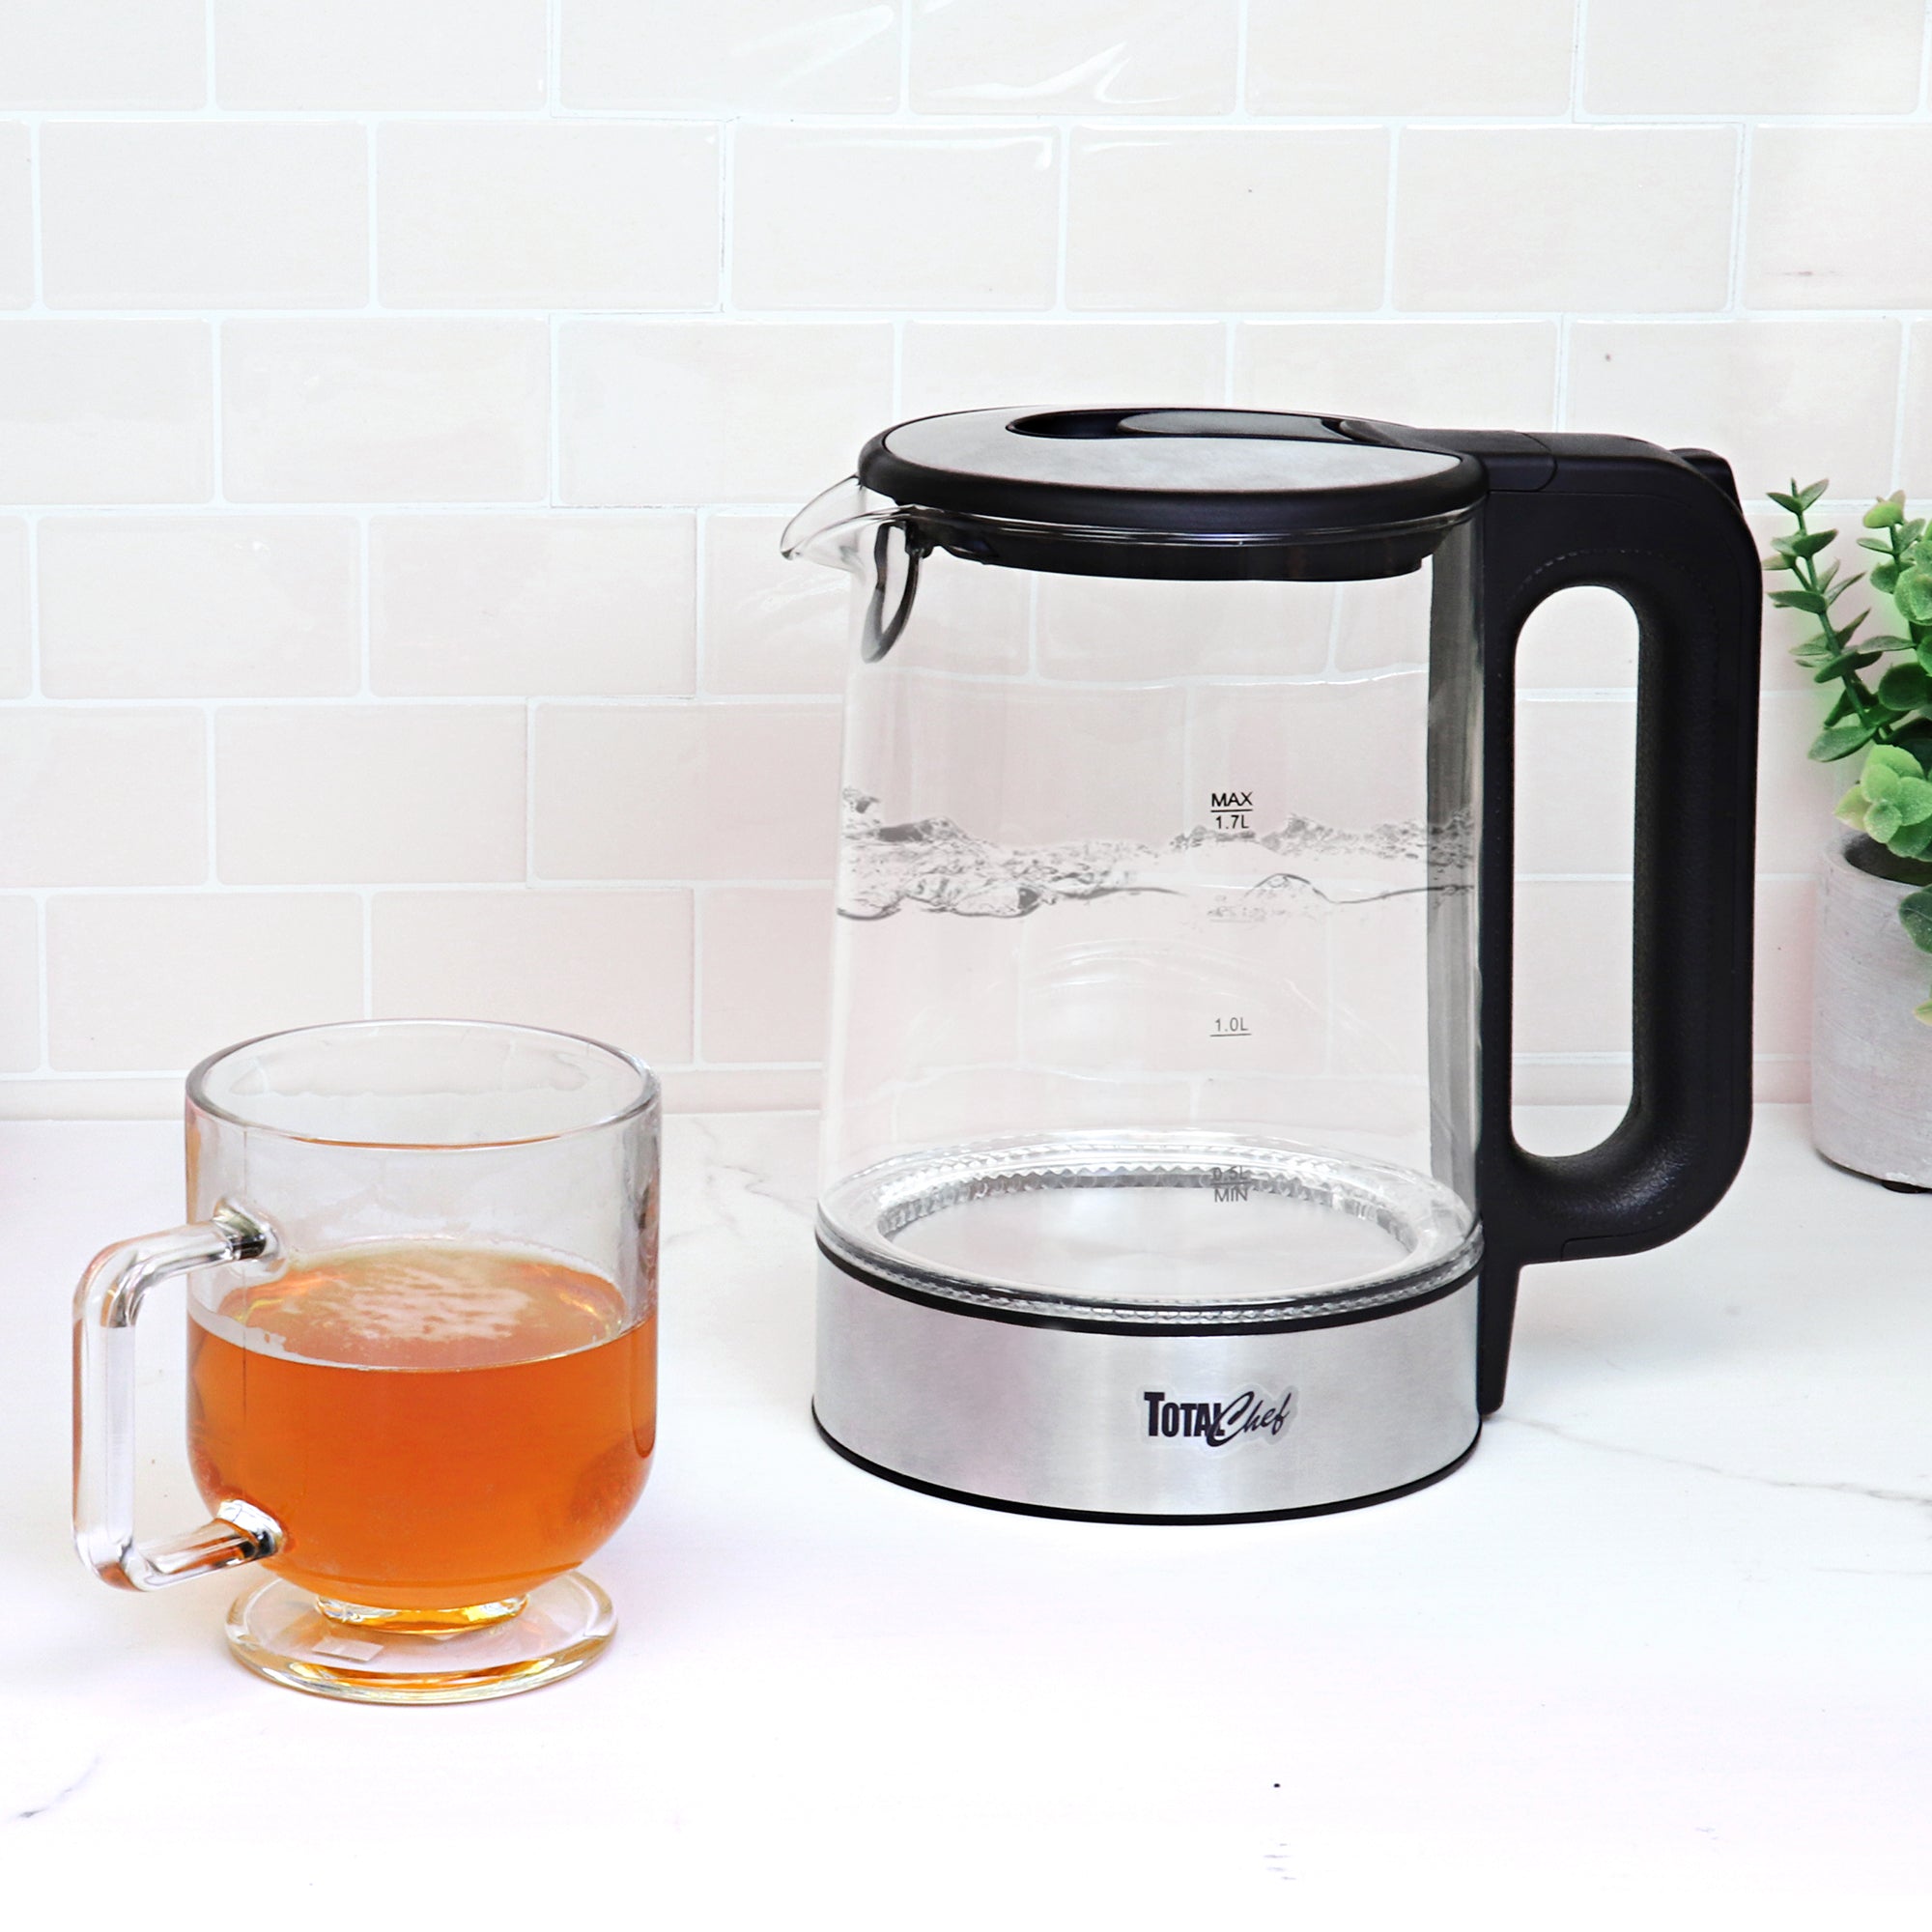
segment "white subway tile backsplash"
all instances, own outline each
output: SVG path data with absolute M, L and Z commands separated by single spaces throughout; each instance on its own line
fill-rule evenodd
M 546 0 L 213 0 L 215 94 L 221 107 L 244 109 L 534 109 L 544 104 L 546 86 Z
M 1754 956 L 1753 1048 L 1761 1056 L 1796 1056 L 1808 1054 L 1811 1023 L 1813 946 L 1816 895 L 1813 877 L 1760 879 L 1757 889 Z M 1791 1097 L 1808 1097 L 1803 1092 Z
M 39 543 L 42 685 L 55 697 L 334 696 L 355 691 L 359 675 L 359 538 L 355 523 L 347 518 L 176 516 L 50 517 L 40 523 Z
M 1842 309 L 1932 306 L 1932 264 L 1920 249 L 1901 245 L 1895 196 L 1910 184 L 1922 183 L 1932 165 L 1932 125 L 1911 126 L 1779 126 L 1757 129 L 1752 150 L 1744 270 L 1745 299 L 1755 306 Z
M 698 898 L 702 973 L 697 998 L 703 1020 L 702 1046 L 706 1062 L 760 1063 L 817 1062 L 822 1056 L 828 1010 L 830 950 L 827 940 L 834 915 L 832 894 L 823 888 L 722 887 L 703 890 Z
M 691 309 L 715 303 L 719 282 L 718 130 L 710 127 L 616 122 L 503 120 L 391 123 L 378 139 L 378 238 L 381 298 L 385 305 L 406 308 L 508 307 Z
M 224 885 L 274 885 L 509 881 L 525 877 L 526 718 L 523 707 L 509 705 L 349 704 L 226 708 L 216 719 L 217 872 Z
M 1435 0 L 1387 0 L 1342 14 L 1329 0 L 1250 0 L 1247 41 L 1248 106 L 1264 114 L 1557 115 L 1569 101 L 1574 26 L 1571 8 L 1545 0 L 1462 0 L 1447 8 Z
M 746 308 L 1044 308 L 1054 299 L 1059 194 L 1057 139 L 1049 130 L 853 130 L 751 125 L 740 128 L 736 139 L 732 294 Z
M 703 689 L 721 695 L 837 694 L 842 687 L 848 660 L 848 578 L 807 562 L 782 558 L 778 548 L 787 517 L 718 513 L 705 520 L 703 530 Z
M 225 485 L 230 497 L 245 502 L 450 501 L 535 501 L 547 495 L 550 366 L 548 331 L 539 320 L 361 317 L 312 321 L 242 321 L 224 326 L 221 352 Z
M 32 690 L 34 651 L 29 526 L 20 518 L 0 518 L 0 698 L 23 696 Z
M 1568 699 L 1520 702 L 1516 716 L 1516 866 L 1520 874 L 1589 874 L 1628 876 L 1632 870 L 1634 831 L 1634 703 L 1628 699 Z
M 1000 322 L 912 320 L 904 327 L 899 412 L 908 416 L 963 409 L 1051 402 L 1060 407 L 1106 407 L 1124 403 L 1208 404 L 1220 401 L 1224 382 L 1225 329 L 1216 323 L 1028 320 Z
M 0 106 L 43 109 L 177 109 L 200 106 L 206 98 L 207 0 L 8 0 L 0 9 Z
M 45 300 L 55 308 L 336 308 L 359 306 L 368 296 L 367 137 L 362 127 L 348 123 L 156 122 L 50 123 L 42 133 L 42 241 Z
M 362 1009 L 362 919 L 360 902 L 350 894 L 203 893 L 124 895 L 53 895 L 47 904 L 49 1065 L 57 1070 L 105 1072 L 185 1068 L 223 1044 L 274 1030 L 356 1016 Z
M 560 328 L 558 422 L 562 497 L 568 504 L 800 503 L 850 468 L 865 439 L 891 419 L 893 330 L 889 323 L 639 322 L 585 318 Z
M 1349 413 L 1421 427 L 1538 430 L 1554 424 L 1559 331 L 1555 322 L 1250 322 L 1236 325 L 1234 396 L 1241 403 L 1263 408 Z
M 1689 6 L 1670 0 L 1590 0 L 1583 47 L 1583 104 L 1591 113 L 1699 115 L 1737 114 L 1904 113 L 1919 99 L 1924 0 L 1866 0 L 1851 11 L 1835 0 L 1698 0 Z
M 693 908 L 688 890 L 378 893 L 372 902 L 373 1002 L 376 1016 L 456 1016 L 527 1023 L 604 1039 L 654 1062 L 677 1064 L 693 1057 Z
M 370 529 L 371 684 L 379 694 L 496 696 L 682 694 L 693 689 L 696 619 L 695 524 L 689 515 L 601 516 L 519 514 L 378 517 Z
M 33 899 L 23 895 L 0 895 L 0 1073 L 29 1072 L 41 1065 L 41 946 L 38 909 Z
M 503 1011 L 609 1035 L 670 1065 L 671 1105 L 809 1104 L 816 1094 L 850 582 L 776 554 L 784 520 L 896 417 L 969 407 L 1215 403 L 1355 413 L 1433 426 L 1600 430 L 1713 445 L 1734 461 L 1745 495 L 1826 473 L 1846 554 L 1864 501 L 1898 483 L 1932 503 L 1932 297 L 1909 219 L 1928 147 L 1921 0 L 1472 0 L 1342 11 L 1309 0 L 0 0 L 0 1114 L 171 1106 L 179 1067 L 217 1037 L 358 1009 Z M 1524 989 L 1520 1094 L 1611 1099 L 1628 1089 L 1628 887 L 1634 619 L 1608 592 L 1577 590 L 1536 613 L 1520 649 Z M 1011 576 L 934 557 L 924 586 L 949 665 L 992 634 L 1033 653 L 1022 754 L 1046 761 L 1097 722 L 1079 680 L 1132 661 L 1155 675 L 1234 647 L 1220 622 L 1264 591 L 1286 665 L 1375 669 L 1425 586 L 1220 585 L 1191 620 L 1164 586 L 1046 584 L 1023 626 Z M 1760 1090 L 1804 1092 L 1810 871 L 1845 772 L 1804 759 L 1824 707 L 1776 611 L 1767 621 L 1759 822 Z M 1233 755 L 1279 771 L 1297 746 L 1283 707 L 1209 697 Z M 1060 797 L 1029 838 L 1150 809 L 1130 758 L 1100 788 Z M 1391 772 L 1342 747 L 1334 779 L 1364 811 Z M 941 734 L 996 728 L 982 692 L 965 680 Z M 917 810 L 919 760 L 892 781 Z
M 26 504 L 116 504 L 198 502 L 210 497 L 213 474 L 212 330 L 201 321 L 97 321 L 23 319 L 0 322 L 0 502 Z
M 1725 302 L 1738 150 L 1738 134 L 1730 128 L 1408 128 L 1404 133 L 1396 187 L 1394 300 L 1404 310 L 1606 309 L 1623 312 L 1715 310 Z
M 1829 697 L 1808 680 L 1802 689 L 1766 691 L 1761 696 L 1759 742 L 1760 770 L 1763 777 L 1758 803 L 1756 863 L 1760 872 L 1808 874 L 1815 869 L 1828 838 L 1837 830 L 1833 817 L 1833 806 L 1855 779 L 1861 760 L 1826 764 L 1809 761 L 1805 753 L 1822 727 Z
M 1515 1047 L 1521 1054 L 1621 1054 L 1631 1050 L 1632 976 L 1632 887 L 1623 880 L 1544 880 L 1520 881 L 1515 894 Z
M 1035 114 L 1049 112 L 1207 114 L 1227 112 L 1235 103 L 1239 34 L 1239 0 L 911 0 L 910 99 L 920 113 Z
M 201 713 L 185 709 L 58 708 L 0 706 L 0 885 L 25 887 L 188 885 L 202 882 L 209 868 L 206 813 L 206 724 Z
M 22 308 L 30 305 L 35 297 L 33 184 L 29 129 L 22 124 L 0 124 L 0 308 Z
M 1597 586 L 1572 586 L 1546 599 L 1530 613 L 1520 635 L 1516 660 L 1517 686 L 1520 692 L 1565 690 L 1634 691 L 1637 680 L 1638 645 L 1636 619 L 1629 604 L 1614 592 Z
M 559 0 L 561 99 L 570 107 L 860 114 L 888 113 L 899 102 L 900 0 L 734 0 L 727 6 L 694 8 L 684 0 Z
M 839 718 L 835 706 L 772 705 L 544 706 L 537 712 L 534 785 L 534 870 L 545 879 L 727 880 L 769 881 L 828 879 L 833 868 L 838 808 Z
M 1932 506 L 1919 499 L 1932 497 L 1925 480 L 1932 477 L 1932 326 L 1921 320 L 1911 324 L 1907 332 L 1909 345 L 1904 390 L 1903 428 L 1900 468 L 1895 480 L 1907 483 L 1920 515 L 1932 514 Z M 1863 493 L 1863 480 L 1834 477 L 1834 494 L 1845 496 Z
M 1644 437 L 1670 446 L 1703 445 L 1723 453 L 1733 465 L 1744 496 L 1756 497 L 1790 481 L 1830 476 L 1836 496 L 1881 494 L 1889 479 L 1900 342 L 1898 325 L 1882 317 L 1793 317 L 1690 323 L 1579 322 L 1573 327 L 1567 428 Z
M 1091 128 L 1075 131 L 1069 157 L 1065 299 L 1075 309 L 1349 309 L 1376 307 L 1382 299 L 1389 137 L 1382 128 L 1283 130 L 1251 128 L 1170 130 Z

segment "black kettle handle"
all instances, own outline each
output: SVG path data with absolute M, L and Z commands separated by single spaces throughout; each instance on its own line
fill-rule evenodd
M 1441 440 L 1484 457 L 1492 487 L 1481 512 L 1480 582 L 1485 723 L 1479 904 L 1482 1052 L 1477 1188 L 1486 1242 L 1481 1277 L 1478 1406 L 1487 1414 L 1502 1402 L 1520 1269 L 1526 1264 L 1634 1253 L 1663 1243 L 1696 1224 L 1723 1196 L 1743 1160 L 1750 1129 L 1754 795 L 1761 598 L 1759 560 L 1722 459 L 1607 436 L 1442 436 Z M 1636 718 L 1632 1101 L 1622 1122 L 1599 1147 L 1564 1156 L 1534 1155 L 1516 1143 L 1512 1122 L 1515 654 L 1525 619 L 1551 593 L 1583 584 L 1619 592 L 1636 612 L 1640 641 Z

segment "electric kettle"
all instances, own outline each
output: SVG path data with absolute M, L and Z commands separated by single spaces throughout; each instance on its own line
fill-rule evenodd
M 973 410 L 890 427 L 786 530 L 784 552 L 841 567 L 855 580 L 820 1207 L 816 1422 L 836 1449 L 882 1476 L 952 1498 L 1045 1515 L 1173 1522 L 1298 1516 L 1398 1496 L 1456 1468 L 1501 1400 L 1520 1267 L 1649 1249 L 1689 1229 L 1724 1194 L 1748 1138 L 1758 564 L 1725 463 L 1610 437 L 1421 431 L 1357 418 L 1212 409 Z M 1551 592 L 1587 583 L 1621 593 L 1639 620 L 1633 1101 L 1600 1147 L 1558 1158 L 1524 1151 L 1511 1130 L 1514 646 L 1527 616 Z

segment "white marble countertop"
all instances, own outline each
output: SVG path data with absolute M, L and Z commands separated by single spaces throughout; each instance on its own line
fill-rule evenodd
M 672 1122 L 667 1169 L 663 1430 L 658 1466 L 639 1512 L 593 1564 L 622 1619 L 611 1655 L 582 1677 L 524 1698 L 440 1711 L 336 1706 L 245 1675 L 218 1635 L 230 1578 L 144 1599 L 113 1592 L 85 1576 L 68 1536 L 68 1296 L 78 1268 L 106 1240 L 180 1219 L 179 1133 L 151 1123 L 0 1126 L 0 1880 L 46 1909 L 13 1923 L 109 1923 L 108 1898 L 152 1923 L 240 1910 L 274 1924 L 549 1923 L 621 1899 L 624 1924 L 1354 1924 L 1372 1899 L 1429 1900 L 1429 1923 L 1594 1923 L 1601 1900 L 1648 1892 L 1713 1923 L 1702 1903 L 1760 1902 L 1753 1923 L 1782 1923 L 1799 1900 L 1932 1895 L 1932 1207 L 1827 1169 L 1808 1150 L 1802 1110 L 1763 1109 L 1745 1175 L 1719 1211 L 1675 1246 L 1648 1256 L 1530 1271 L 1509 1400 L 1467 1467 L 1435 1488 L 1371 1510 L 1290 1523 L 1174 1528 L 1095 1526 L 977 1511 L 926 1498 L 862 1475 L 822 1447 L 810 1421 L 811 1120 L 719 1115 Z M 178 1523 L 194 1508 L 166 1405 L 179 1403 L 178 1302 L 154 1307 L 156 1512 Z M 174 1892 L 183 1916 L 157 1920 L 135 1897 Z

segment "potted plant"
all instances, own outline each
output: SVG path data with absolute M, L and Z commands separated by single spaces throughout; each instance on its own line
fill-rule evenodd
M 1809 527 L 1808 515 L 1828 486 L 1822 481 L 1771 497 L 1795 520 L 1792 533 L 1775 539 L 1765 568 L 1793 580 L 1770 592 L 1773 604 L 1806 612 L 1818 627 L 1793 653 L 1835 696 L 1809 756 L 1825 762 L 1860 758 L 1859 776 L 1835 809 L 1846 829 L 1829 844 L 1819 905 L 1812 1063 L 1814 1142 L 1829 1160 L 1900 1189 L 1932 1189 L 1932 1006 L 1925 954 L 1932 954 L 1932 551 L 1924 520 L 1907 517 L 1901 491 L 1866 511 L 1860 545 L 1879 556 L 1867 579 L 1894 620 L 1893 630 L 1861 636 L 1869 609 L 1840 622 L 1839 599 L 1867 576 L 1824 559 L 1838 532 Z

